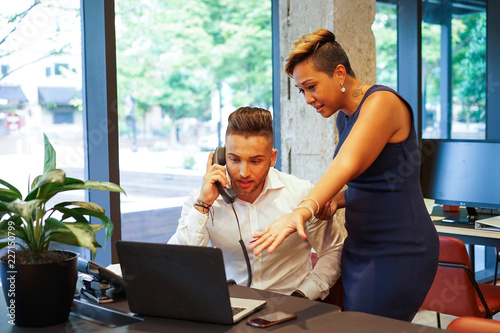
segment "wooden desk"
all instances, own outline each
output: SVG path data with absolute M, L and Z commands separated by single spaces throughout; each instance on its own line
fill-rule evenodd
M 230 292 L 232 296 L 243 297 L 261 298 L 267 300 L 267 306 L 259 312 L 248 317 L 250 318 L 280 310 L 297 314 L 298 318 L 266 329 L 257 328 L 246 325 L 246 319 L 234 325 L 220 325 L 152 317 L 145 317 L 143 321 L 113 328 L 108 327 L 86 320 L 71 315 L 67 322 L 55 326 L 40 328 L 26 328 L 13 326 L 7 323 L 6 306 L 0 290 L 0 332 L 22 333 L 27 332 L 47 333 L 90 332 L 132 332 L 136 333 L 143 332 L 201 332 L 206 333 L 215 332 L 245 332 L 249 333 L 272 332 L 292 333 L 297 332 L 327 332 L 334 331 L 338 333 L 347 332 L 352 333 L 363 332 L 384 333 L 388 332 L 427 333 L 440 333 L 439 329 L 357 312 L 341 312 L 338 306 L 259 290 L 240 286 L 230 286 Z M 126 302 L 119 302 L 106 305 L 105 307 L 124 313 L 128 313 L 128 306 Z M 102 311 L 101 307 L 97 307 L 96 312 Z M 93 315 L 89 312 L 88 317 Z

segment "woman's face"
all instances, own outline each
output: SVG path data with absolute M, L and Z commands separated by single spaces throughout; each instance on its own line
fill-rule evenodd
M 341 88 L 340 81 L 336 75 L 329 77 L 326 73 L 315 70 L 310 61 L 305 60 L 294 67 L 293 73 L 293 77 L 300 93 L 304 94 L 307 103 L 314 107 L 317 113 L 321 114 L 324 118 L 328 118 L 337 112 L 341 107 L 342 94 L 340 90 Z

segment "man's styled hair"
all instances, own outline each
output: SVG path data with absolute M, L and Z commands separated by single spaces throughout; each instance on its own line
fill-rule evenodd
M 273 121 L 271 112 L 263 108 L 245 106 L 247 107 L 241 107 L 231 113 L 228 119 L 228 124 L 226 132 L 226 136 L 235 134 L 238 135 L 242 135 L 246 137 L 253 136 L 265 136 L 273 144 Z
M 293 77 L 293 71 L 296 65 L 306 60 L 310 62 L 317 71 L 323 72 L 331 77 L 339 64 L 344 66 L 348 75 L 355 77 L 355 74 L 351 67 L 348 57 L 341 45 L 336 40 L 335 35 L 330 31 L 326 29 L 319 29 L 311 33 L 302 36 L 292 44 L 291 51 L 286 59 L 285 72 L 289 77 Z

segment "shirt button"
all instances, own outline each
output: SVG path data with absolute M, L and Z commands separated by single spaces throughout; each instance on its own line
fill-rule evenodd
M 255 206 L 253 205 L 251 205 L 251 209 L 255 209 Z
M 259 279 L 257 278 L 254 279 L 255 282 L 259 282 Z
M 260 259 L 261 258 L 257 256 L 256 258 L 255 256 L 255 261 L 259 261 Z

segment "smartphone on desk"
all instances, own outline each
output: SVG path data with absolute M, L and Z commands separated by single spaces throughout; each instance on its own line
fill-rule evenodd
M 288 313 L 282 311 L 278 311 L 273 313 L 253 318 L 248 320 L 246 324 L 257 327 L 264 328 L 271 326 L 293 319 L 297 318 L 297 315 Z

